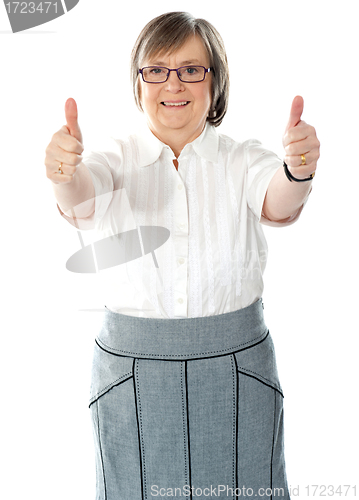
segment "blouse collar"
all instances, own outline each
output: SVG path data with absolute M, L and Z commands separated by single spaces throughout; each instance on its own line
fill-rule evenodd
M 184 157 L 191 148 L 201 157 L 205 160 L 211 162 L 217 162 L 218 154 L 218 148 L 219 138 L 214 126 L 211 125 L 207 122 L 202 134 L 192 142 L 186 145 L 182 151 L 179 158 Z M 161 155 L 163 150 L 167 149 L 173 154 L 172 150 L 165 144 L 158 139 L 150 130 L 147 125 L 142 132 L 136 135 L 139 154 L 139 166 L 144 167 L 148 166 L 156 162 Z

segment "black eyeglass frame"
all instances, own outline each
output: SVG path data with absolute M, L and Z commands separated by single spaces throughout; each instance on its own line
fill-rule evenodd
M 178 77 L 181 82 L 186 83 L 198 83 L 205 80 L 206 74 L 210 72 L 210 71 L 214 72 L 212 67 L 207 68 L 203 66 L 199 65 L 190 65 L 188 66 L 184 66 L 174 69 L 170 69 L 166 67 L 158 66 L 150 66 L 139 69 L 139 73 L 141 74 L 142 78 L 145 83 L 152 83 L 156 84 L 161 83 L 165 83 L 168 79 L 171 71 L 176 71 Z M 182 80 L 180 75 L 178 71 L 185 68 L 202 68 L 205 70 L 204 73 L 204 77 L 200 80 L 190 81 L 186 81 Z M 150 68 L 154 68 L 163 69 L 167 70 L 167 75 L 166 80 L 155 82 L 156 81 L 151 81 L 145 80 L 143 73 L 143 69 L 144 70 Z

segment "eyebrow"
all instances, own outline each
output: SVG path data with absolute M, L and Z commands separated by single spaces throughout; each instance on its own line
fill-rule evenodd
M 200 64 L 200 61 L 196 59 L 192 59 L 192 60 L 183 61 L 181 62 L 179 67 L 187 65 L 195 64 L 198 65 Z M 165 63 L 161 61 L 154 61 L 156 62 L 150 65 L 155 66 L 161 66 L 166 67 L 166 63 Z

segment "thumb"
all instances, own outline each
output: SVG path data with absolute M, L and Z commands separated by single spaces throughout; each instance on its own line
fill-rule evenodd
M 65 108 L 66 124 L 70 134 L 74 137 L 82 144 L 83 140 L 81 131 L 78 122 L 78 116 L 77 105 L 75 99 L 69 98 L 65 104 Z
M 296 96 L 293 100 L 291 108 L 290 116 L 285 131 L 285 133 L 290 129 L 294 127 L 300 122 L 303 111 L 304 105 L 304 101 L 302 97 L 300 96 Z

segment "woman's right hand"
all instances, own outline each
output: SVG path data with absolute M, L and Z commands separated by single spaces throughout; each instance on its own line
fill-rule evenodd
M 81 155 L 84 150 L 82 136 L 78 121 L 78 113 L 76 103 L 74 99 L 70 98 L 66 101 L 65 108 L 66 124 L 57 132 L 53 135 L 51 141 L 46 149 L 46 156 L 45 160 L 46 172 L 46 176 L 55 184 L 67 184 L 72 182 L 76 174 L 77 167 L 81 162 L 83 158 Z M 62 174 L 58 171 L 61 165 Z

